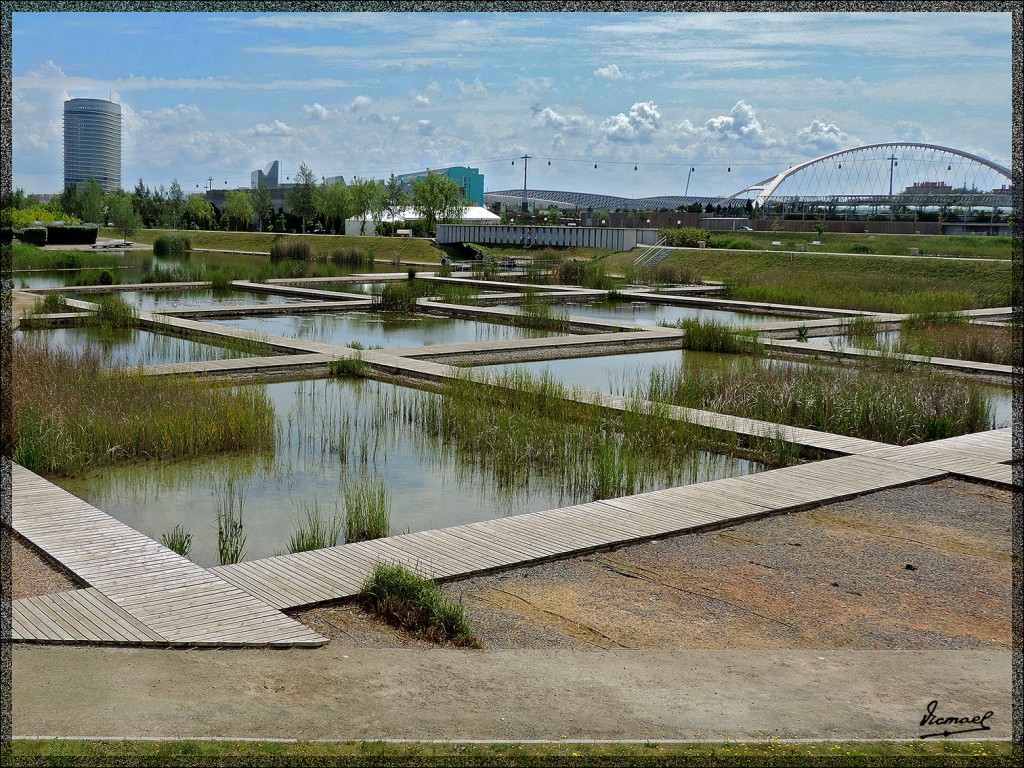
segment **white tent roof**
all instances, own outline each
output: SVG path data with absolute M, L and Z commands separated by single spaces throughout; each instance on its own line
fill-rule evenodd
M 500 220 L 500 216 L 493 213 L 485 208 L 477 206 L 471 206 L 463 209 L 462 221 L 471 222 L 495 222 Z M 395 222 L 403 222 L 409 220 L 416 220 L 422 218 L 413 208 L 405 208 L 392 218 L 389 214 L 384 214 L 381 219 L 382 222 L 392 223 Z M 367 216 L 365 220 L 370 221 L 373 217 Z M 351 220 L 359 221 L 358 218 L 350 219 Z

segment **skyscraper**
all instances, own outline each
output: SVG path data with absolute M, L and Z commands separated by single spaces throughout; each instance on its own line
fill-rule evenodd
M 119 104 L 100 99 L 75 98 L 64 102 L 64 185 L 73 182 L 79 185 L 90 178 L 94 178 L 105 192 L 121 189 L 121 109 Z

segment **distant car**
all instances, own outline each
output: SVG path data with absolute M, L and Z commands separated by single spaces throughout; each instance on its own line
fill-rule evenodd
M 754 231 L 752 227 L 746 226 L 742 226 L 738 228 L 741 231 Z

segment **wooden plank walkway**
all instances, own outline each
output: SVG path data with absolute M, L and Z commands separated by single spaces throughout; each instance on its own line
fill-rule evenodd
M 11 463 L 13 528 L 89 585 L 90 589 L 13 601 L 14 640 L 50 642 L 78 642 L 188 646 L 320 646 L 327 640 L 243 591 L 19 465 Z
M 771 514 L 797 510 L 882 489 L 934 479 L 946 474 L 939 470 L 862 456 L 851 456 L 750 475 L 475 523 L 212 568 L 213 573 L 282 610 L 355 596 L 377 563 L 397 563 L 413 568 L 428 578 L 444 580 L 666 536 L 726 525 Z

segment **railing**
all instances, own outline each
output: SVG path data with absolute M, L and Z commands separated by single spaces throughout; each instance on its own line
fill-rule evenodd
M 653 245 L 643 251 L 634 261 L 634 266 L 641 266 L 643 263 L 652 258 L 659 252 L 667 241 L 667 237 L 662 237 Z

